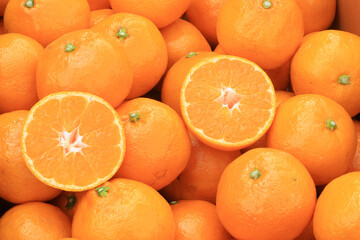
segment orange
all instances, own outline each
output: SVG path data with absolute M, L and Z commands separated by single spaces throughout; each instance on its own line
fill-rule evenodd
M 92 27 L 98 23 L 103 20 L 107 17 L 115 13 L 114 12 L 112 9 L 99 9 L 101 10 L 97 10 L 91 11 L 90 16 L 90 27 Z
M 292 97 L 295 96 L 294 93 L 290 92 L 282 91 L 275 91 L 276 99 L 276 109 L 281 104 Z M 248 151 L 252 149 L 257 148 L 267 147 L 267 134 L 266 134 L 260 138 L 260 139 L 250 146 L 244 149 L 244 151 Z
M 67 192 L 63 191 L 58 197 L 54 199 L 51 203 L 59 208 L 72 220 L 76 209 L 80 200 L 85 192 Z
M 102 97 L 114 107 L 117 107 L 128 95 L 131 88 L 133 77 L 133 73 L 128 60 L 123 50 L 118 46 L 116 42 L 109 39 L 106 35 L 89 30 L 80 30 L 66 34 L 49 45 L 40 59 L 37 69 L 36 81 L 38 96 L 42 98 L 52 93 L 64 91 L 79 91 L 91 93 Z
M 264 71 L 254 63 L 239 57 L 224 55 L 220 55 L 203 59 L 189 71 L 181 88 L 180 99 L 182 115 L 186 125 L 191 133 L 198 139 L 204 143 L 216 149 L 229 151 L 241 149 L 251 145 L 263 136 L 270 126 L 275 114 L 275 92 L 270 79 Z
M 38 100 L 35 81 L 36 81 L 36 68 L 39 60 L 44 51 L 43 47 L 36 41 L 26 36 L 19 34 L 5 34 L 0 36 L 0 64 L 1 68 L 0 75 L 0 113 L 8 112 L 16 110 L 29 110 Z
M 177 202 L 171 202 L 171 208 L 174 216 L 176 228 L 175 235 L 175 240 L 227 240 L 232 237 L 226 231 L 220 222 L 216 210 L 216 206 L 213 204 L 205 201 L 199 200 L 184 200 Z
M 334 180 L 327 185 L 319 197 L 315 210 L 313 222 L 315 236 L 317 240 L 325 240 L 329 239 L 334 240 L 357 240 L 360 233 L 360 184 L 359 186 L 360 178 L 360 172 L 353 172 L 342 176 Z
M 336 30 L 328 30 L 316 33 L 309 37 L 301 46 L 294 57 L 291 66 L 291 81 L 295 94 L 315 93 L 323 95 L 331 98 L 337 102 L 345 108 L 352 117 L 360 112 L 360 101 L 356 100 L 360 93 L 360 37 L 350 33 Z
M 302 14 L 300 9 L 294 0 L 228 0 L 221 9 L 217 23 L 217 34 L 219 42 L 226 53 L 248 59 L 255 62 L 263 69 L 274 69 L 279 67 L 288 62 L 299 46 L 304 34 L 304 30 Z
M 38 102 L 30 111 L 26 119 L 21 142 L 23 155 L 26 163 L 31 172 L 41 181 L 53 187 L 68 191 L 83 191 L 99 185 L 111 178 L 117 171 L 123 161 L 125 150 L 125 139 L 123 126 L 115 110 L 104 100 L 92 94 L 77 92 L 62 92 L 49 95 Z
M 204 51 L 211 52 L 211 47 L 207 41 L 201 33 L 195 26 L 188 22 L 182 19 L 178 19 L 173 23 L 161 29 L 162 36 L 163 36 L 167 46 L 168 56 L 168 61 L 167 70 L 171 68 L 179 59 L 191 52 Z
M 222 54 L 226 55 L 225 51 L 223 49 L 220 45 L 219 43 L 214 50 L 214 52 L 221 54 Z
M 90 7 L 91 12 L 92 11 L 102 9 L 110 8 L 110 5 L 109 0 L 87 0 Z
M 4 25 L 3 18 L 0 17 L 0 35 L 5 33 Z
M 67 216 L 58 208 L 49 204 L 41 202 L 32 202 L 15 206 L 6 212 L 0 220 L 0 240 L 37 240 L 41 239 L 52 240 L 56 240 L 59 238 L 71 237 L 71 223 Z
M 357 0 L 338 0 L 336 9 L 337 11 L 334 23 L 336 23 L 334 25 L 339 29 L 356 34 L 360 37 L 360 25 L 356 23 L 360 22 L 360 16 L 358 12 L 360 8 L 360 2 Z
M 312 32 L 324 30 L 329 28 L 334 19 L 336 10 L 336 0 L 321 1 L 315 0 L 295 0 L 301 10 L 303 15 L 304 25 L 304 29 L 305 35 Z
M 296 238 L 293 240 L 316 240 L 314 236 L 313 229 L 313 222 L 311 219 L 311 221 L 302 233 Z
M 55 189 L 44 184 L 34 177 L 27 167 L 22 156 L 20 141 L 21 139 L 21 134 L 28 111 L 16 111 L 8 113 L 2 114 L 0 116 L 0 197 L 10 202 L 17 204 L 34 201 L 47 201 L 55 197 L 60 194 L 60 190 Z
M 79 240 L 75 238 L 59 238 L 61 239 L 57 239 L 60 240 Z
M 312 176 L 316 185 L 322 185 L 347 172 L 354 157 L 356 149 L 356 137 L 354 125 L 350 116 L 341 106 L 331 99 L 321 95 L 313 94 L 304 94 L 293 97 L 282 104 L 278 107 L 274 121 L 268 132 L 267 141 L 268 147 L 279 149 L 294 155 L 304 164 Z
M 161 190 L 161 194 L 169 201 L 180 200 L 204 200 L 215 204 L 216 198 L 217 186 L 221 175 L 226 166 L 241 154 L 239 151 L 232 151 L 226 152 L 217 150 L 207 146 L 196 139 L 190 134 L 192 146 L 190 158 L 186 167 L 176 179 L 172 183 Z
M 182 16 L 189 6 L 192 0 L 109 0 L 112 8 L 117 12 L 124 12 L 136 14 L 143 16 L 151 20 L 158 28 L 162 28 L 170 24 Z
M 120 13 L 110 16 L 93 27 L 93 30 L 104 33 L 116 41 L 118 45 L 124 49 L 134 72 L 134 81 L 130 92 L 127 98 L 130 99 L 143 95 L 152 89 L 159 81 L 164 72 L 165 72 L 168 60 L 166 44 L 160 32 L 152 22 L 146 18 L 141 16 L 128 13 Z
M 352 171 L 360 171 L 360 122 L 356 120 L 353 120 L 356 132 L 357 138 L 357 148 L 356 153 L 351 166 L 350 169 Z
M 26 35 L 35 39 L 45 47 L 54 40 L 69 32 L 81 29 L 89 28 L 90 16 L 90 9 L 86 0 L 64 0 L 60 1 L 56 0 L 11 0 L 7 6 L 4 16 L 4 22 L 6 31 L 10 33 L 20 33 Z
M 166 105 L 158 101 L 146 98 L 137 98 L 121 104 L 117 111 L 125 128 L 126 144 L 127 147 L 124 161 L 116 176 L 135 180 L 142 182 L 158 190 L 171 183 L 185 168 L 190 156 L 191 150 L 191 144 L 189 135 L 185 126 L 182 120 L 175 111 Z
M 0 16 L 3 16 L 4 14 L 5 9 L 9 1 L 10 0 L 0 0 Z
M 221 177 L 218 188 L 216 205 L 218 214 L 221 222 L 228 231 L 237 239 L 253 239 L 282 240 L 293 239 L 301 233 L 311 220 L 315 206 L 316 198 L 316 191 L 314 183 L 305 167 L 293 156 L 285 152 L 268 148 L 256 148 L 245 153 L 227 166 Z
M 162 196 L 152 188 L 145 184 L 136 181 L 125 179 L 114 179 L 93 190 L 89 190 L 83 197 L 79 204 L 73 220 L 72 229 L 72 237 L 89 240 L 160 240 L 167 240 L 174 239 L 175 231 L 175 226 L 173 217 L 170 206 Z
M 221 8 L 227 0 L 195 0 L 197 1 L 192 1 L 189 7 L 186 12 L 186 16 L 189 21 L 190 22 L 195 25 L 210 43 L 214 47 L 218 42 L 216 32 L 216 25 L 219 13 Z
M 186 76 L 192 67 L 198 63 L 202 60 L 206 58 L 218 55 L 218 54 L 211 52 L 189 52 L 187 55 L 181 58 L 170 68 L 165 77 L 164 80 L 161 91 L 161 101 L 173 108 L 181 116 L 180 99 L 180 94 L 181 88 Z

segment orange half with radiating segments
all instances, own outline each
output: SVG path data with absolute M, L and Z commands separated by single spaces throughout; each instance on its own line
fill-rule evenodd
M 276 104 L 275 91 L 270 79 L 264 71 L 254 63 L 248 60 L 234 56 L 224 55 L 220 55 L 207 58 L 195 65 L 189 72 L 183 84 L 181 91 L 181 109 L 184 121 L 189 129 L 199 140 L 212 147 L 221 150 L 230 151 L 244 148 L 252 144 L 264 135 L 272 123 L 275 113 Z
M 53 187 L 68 191 L 82 191 L 93 188 L 107 181 L 117 172 L 124 158 L 125 150 L 125 137 L 123 127 L 118 115 L 111 105 L 99 97 L 88 93 L 74 92 L 62 92 L 49 95 L 33 106 L 28 115 L 24 126 L 21 144 L 24 158 L 27 165 L 31 172 L 42 182 Z

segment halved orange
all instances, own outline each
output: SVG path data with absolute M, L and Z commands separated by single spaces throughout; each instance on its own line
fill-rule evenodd
M 212 57 L 206 58 L 195 65 L 188 73 L 183 83 L 180 95 L 181 97 L 181 109 L 184 120 L 188 128 L 199 140 L 212 147 L 221 150 L 230 151 L 244 148 L 252 144 L 264 135 L 272 123 L 275 114 L 276 102 L 274 88 L 269 77 L 259 66 L 248 60 L 234 56 L 224 55 L 220 55 Z
M 55 188 L 70 191 L 82 191 L 93 188 L 107 181 L 117 172 L 124 158 L 125 152 L 125 136 L 123 126 L 117 113 L 109 103 L 99 97 L 88 93 L 76 92 L 61 92 L 46 96 L 32 107 L 25 122 L 21 143 L 23 155 L 26 163 L 31 172 L 42 182 Z

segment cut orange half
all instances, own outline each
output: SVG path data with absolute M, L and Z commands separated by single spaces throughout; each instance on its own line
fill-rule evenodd
M 84 191 L 95 187 L 109 180 L 118 170 L 124 158 L 125 150 L 125 136 L 123 127 L 118 115 L 111 105 L 104 100 L 92 94 L 77 92 L 61 92 L 49 95 L 33 106 L 28 115 L 24 126 L 21 144 L 24 158 L 29 169 L 40 181 L 55 188 L 70 191 Z
M 264 71 L 254 63 L 245 59 L 233 56 L 225 55 L 220 55 L 207 58 L 195 65 L 188 73 L 183 83 L 180 95 L 181 101 L 181 109 L 184 120 L 188 128 L 199 140 L 212 147 L 221 150 L 228 151 L 241 149 L 250 145 L 255 142 L 264 135 L 271 125 L 275 114 L 276 101 L 274 88 L 270 79 Z

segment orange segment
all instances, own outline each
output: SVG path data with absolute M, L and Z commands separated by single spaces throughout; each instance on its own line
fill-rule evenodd
M 190 131 L 200 140 L 206 144 L 217 149 L 222 150 L 230 151 L 244 148 L 252 144 L 264 135 L 272 123 L 275 113 L 276 100 L 274 88 L 270 79 L 264 71 L 254 63 L 242 58 L 225 55 L 219 55 L 213 57 L 207 58 L 200 62 L 191 69 L 186 77 L 181 90 L 181 108 L 183 117 L 186 124 Z
M 37 103 L 30 111 L 26 120 L 21 143 L 24 159 L 29 169 L 40 181 L 53 187 L 68 191 L 82 191 L 93 188 L 105 182 L 115 174 L 123 161 L 125 150 L 125 140 L 124 129 L 117 113 L 106 101 L 92 94 L 77 92 L 62 92 L 49 95 Z

